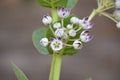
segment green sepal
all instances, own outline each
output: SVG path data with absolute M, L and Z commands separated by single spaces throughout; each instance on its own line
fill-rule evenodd
M 33 32 L 32 39 L 33 43 L 35 47 L 38 51 L 40 53 L 45 55 L 49 54 L 49 53 L 46 47 L 42 47 L 44 46 L 40 45 L 40 41 L 41 39 L 46 37 L 46 34 L 48 30 L 47 28 L 39 28 L 41 29 L 37 29 L 37 30 Z
M 27 77 L 19 67 L 16 67 L 18 66 L 13 63 L 12 64 L 12 65 L 12 66 L 15 74 L 18 80 L 28 80 L 28 78 Z

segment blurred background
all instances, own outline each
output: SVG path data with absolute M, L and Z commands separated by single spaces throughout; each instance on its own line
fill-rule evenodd
M 52 56 L 47 56 L 39 54 L 32 44 L 32 35 L 33 31 L 43 26 L 42 22 L 41 21 L 43 15 L 49 13 L 50 15 L 50 10 L 42 7 L 34 0 L 0 0 L 0 80 L 17 80 L 12 69 L 11 62 L 12 61 L 13 62 L 23 70 L 30 80 L 48 80 L 50 67 Z M 83 79 L 89 76 L 90 76 L 95 80 L 120 80 L 120 29 L 117 29 L 114 22 L 102 16 L 96 16 L 93 20 L 94 23 L 95 21 L 95 26 L 91 31 L 93 36 L 94 34 L 94 39 L 90 42 L 86 44 L 84 48 L 77 54 L 73 56 L 64 56 L 63 59 L 61 75 L 61 80 L 85 80 Z M 81 18 L 90 14 L 93 8 L 96 8 L 96 0 L 79 0 L 76 6 L 72 12 L 73 13 L 74 13 Z

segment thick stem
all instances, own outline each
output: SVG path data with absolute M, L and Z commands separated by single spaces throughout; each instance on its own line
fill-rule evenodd
M 57 13 L 57 9 L 53 8 L 52 9 L 52 14 L 53 22 L 56 22 L 58 20 Z
M 56 56 L 55 58 L 55 53 L 53 53 L 53 56 L 51 66 L 49 77 L 49 80 L 53 80 L 54 70 L 55 62 Z
M 62 60 L 62 56 L 63 55 L 54 53 L 53 56 L 52 64 L 51 65 L 51 69 L 50 73 L 49 80 L 59 80 L 60 76 L 61 66 Z
M 59 80 L 60 78 L 61 67 L 62 59 L 62 55 L 58 54 L 56 54 L 55 57 L 56 57 L 54 67 L 54 71 L 53 80 Z

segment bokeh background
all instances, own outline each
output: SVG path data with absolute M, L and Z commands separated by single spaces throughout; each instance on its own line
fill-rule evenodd
M 34 0 L 0 0 L 0 80 L 17 80 L 12 69 L 11 62 L 12 61 L 13 62 L 21 68 L 25 73 L 28 76 L 29 80 L 48 80 L 49 73 L 52 56 L 47 56 L 39 54 L 35 48 L 34 47 L 32 41 L 32 35 L 33 31 L 43 26 L 42 22 L 41 21 L 43 15 L 49 13 L 50 15 L 50 10 L 42 7 Z M 114 22 L 102 16 L 96 16 L 93 20 L 94 23 L 95 21 L 95 27 L 91 30 L 91 34 L 94 35 L 94 39 L 90 42 L 86 44 L 84 48 L 77 54 L 73 56 L 64 56 L 63 59 L 61 75 L 61 80 L 85 80 L 83 79 L 89 76 L 90 76 L 95 80 L 120 80 L 120 29 L 117 29 Z M 92 9 L 96 8 L 96 0 L 79 0 L 76 6 L 72 11 L 74 13 L 80 17 L 81 19 L 85 16 L 87 16 L 91 13 Z

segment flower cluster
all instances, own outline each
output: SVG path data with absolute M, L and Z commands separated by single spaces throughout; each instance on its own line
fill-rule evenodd
M 43 24 L 51 26 L 51 29 L 50 27 L 52 34 L 53 32 L 54 37 L 49 38 L 51 39 L 44 37 L 46 38 L 42 38 L 40 41 L 40 44 L 45 47 L 47 46 L 51 46 L 50 47 L 54 52 L 58 52 L 67 46 L 68 47 L 72 47 L 76 50 L 81 49 L 84 45 L 86 43 L 92 40 L 93 36 L 92 37 L 89 33 L 90 29 L 95 25 L 93 23 L 88 21 L 88 17 L 82 18 L 84 19 L 79 19 L 79 18 L 74 16 L 70 16 L 70 14 L 71 10 L 63 8 L 62 7 L 59 11 L 58 9 L 58 16 L 60 19 L 60 20 L 54 23 L 52 21 L 52 17 L 48 16 L 50 15 L 45 15 L 42 20 Z M 66 18 L 69 23 L 66 24 L 65 20 Z M 67 43 L 70 42 L 72 43 Z

